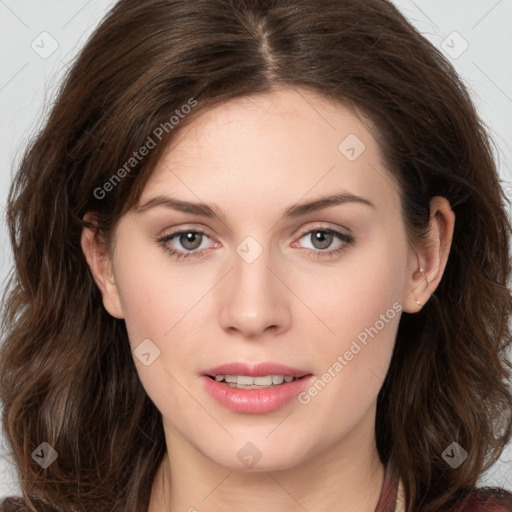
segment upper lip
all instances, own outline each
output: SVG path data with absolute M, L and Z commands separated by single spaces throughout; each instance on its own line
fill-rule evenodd
M 298 378 L 311 374 L 311 372 L 296 368 L 291 367 L 277 363 L 269 362 L 254 363 L 240 362 L 231 362 L 203 371 L 203 375 L 206 375 L 214 377 L 220 375 L 226 375 L 247 376 L 258 377 L 272 375 L 277 375 L 290 376 Z

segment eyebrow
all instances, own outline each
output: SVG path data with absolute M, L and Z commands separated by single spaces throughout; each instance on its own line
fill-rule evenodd
M 197 203 L 180 200 L 165 196 L 157 196 L 150 199 L 143 204 L 136 208 L 136 212 L 143 212 L 156 207 L 164 207 L 183 212 L 205 217 L 224 222 L 226 221 L 226 216 L 216 205 L 205 203 Z M 289 218 L 296 218 L 320 210 L 330 207 L 350 203 L 356 203 L 375 208 L 375 204 L 365 198 L 346 192 L 341 192 L 332 195 L 324 196 L 318 198 L 312 201 L 296 204 L 285 210 L 282 219 Z

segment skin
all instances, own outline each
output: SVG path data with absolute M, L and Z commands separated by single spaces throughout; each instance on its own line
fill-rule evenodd
M 179 133 L 153 173 L 141 197 L 141 205 L 157 195 L 216 205 L 226 216 L 224 222 L 159 206 L 126 214 L 117 226 L 111 252 L 104 252 L 93 230 L 83 229 L 82 247 L 110 315 L 125 319 L 132 349 L 148 338 L 160 349 L 160 355 L 149 367 L 134 358 L 143 387 L 162 414 L 168 451 L 154 482 L 149 511 L 297 511 L 374 511 L 385 475 L 376 450 L 374 430 L 377 396 L 389 367 L 400 315 L 396 315 L 307 405 L 296 400 L 269 414 L 236 413 L 221 406 L 204 390 L 199 379 L 202 370 L 231 361 L 272 361 L 307 370 L 319 379 L 365 328 L 372 326 L 397 301 L 408 314 L 419 311 L 439 284 L 449 253 L 455 218 L 447 200 L 438 196 L 431 201 L 430 244 L 409 245 L 401 212 L 398 188 L 385 165 L 368 121 L 341 106 L 305 90 L 281 89 L 268 94 L 238 99 L 206 111 Z M 177 261 L 157 239 L 183 229 L 207 231 L 195 252 L 204 251 L 201 258 Z M 281 219 L 285 208 L 342 190 L 368 199 L 374 207 L 351 201 L 290 219 Z M 235 250 L 250 234 L 264 250 L 254 262 L 248 264 Z M 352 162 L 337 147 L 351 133 L 364 143 L 365 151 Z M 327 228 L 354 235 L 352 245 L 334 237 L 321 246 L 311 231 Z M 236 453 L 250 441 L 261 452 L 261 459 L 250 469 L 239 460 Z M 176 237 L 166 245 L 185 253 L 192 245 Z M 341 247 L 345 250 L 333 257 L 314 257 Z

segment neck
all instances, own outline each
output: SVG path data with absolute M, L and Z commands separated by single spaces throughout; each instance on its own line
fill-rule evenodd
M 166 427 L 166 438 L 168 450 L 159 469 L 154 483 L 148 512 L 211 512 L 215 511 L 232 512 L 243 510 L 247 512 L 295 512 L 302 509 L 311 512 L 334 510 L 342 512 L 374 512 L 381 492 L 384 478 L 384 467 L 379 459 L 375 443 L 373 423 L 365 421 L 366 427 L 359 425 L 346 437 L 326 449 L 288 469 L 269 471 L 238 471 L 221 466 L 199 452 L 176 431 Z

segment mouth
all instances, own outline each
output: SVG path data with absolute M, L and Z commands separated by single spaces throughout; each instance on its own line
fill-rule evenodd
M 244 363 L 228 363 L 202 372 L 201 376 L 206 392 L 218 403 L 226 408 L 239 413 L 267 413 L 272 412 L 290 403 L 311 383 L 314 378 L 311 372 L 271 362 L 266 362 L 255 364 L 242 362 Z

